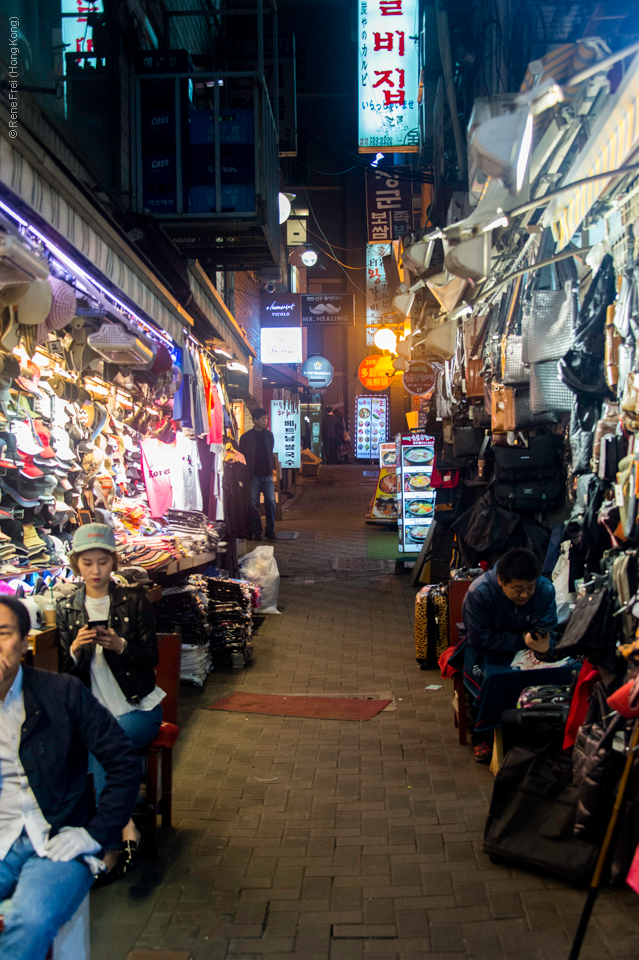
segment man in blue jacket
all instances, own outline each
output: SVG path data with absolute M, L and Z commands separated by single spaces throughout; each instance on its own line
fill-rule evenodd
M 30 620 L 26 607 L 13 597 L 0 596 L 0 900 L 11 897 L 11 904 L 4 912 L 4 932 L 0 934 L 0 956 L 5 960 L 44 960 L 59 928 L 72 917 L 91 887 L 101 866 L 98 857 L 102 850 L 119 846 L 122 828 L 128 821 L 140 786 L 141 760 L 121 727 L 81 681 L 68 674 L 55 674 L 21 665 L 27 651 Z M 108 778 L 96 809 L 92 785 L 87 772 L 89 751 L 103 765 Z
M 479 696 L 488 664 L 509 665 L 517 652 L 531 649 L 539 660 L 550 658 L 554 646 L 557 617 L 554 585 L 541 575 L 541 565 L 535 553 L 525 548 L 514 548 L 505 553 L 498 561 L 494 569 L 484 574 L 471 584 L 464 600 L 462 611 L 466 640 L 464 651 L 464 675 L 466 686 L 474 697 Z M 477 762 L 489 762 L 492 752 L 492 745 L 479 735 L 472 738 Z

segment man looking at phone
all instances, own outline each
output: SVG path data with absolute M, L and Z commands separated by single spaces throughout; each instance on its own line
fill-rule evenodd
M 0 600 L 0 900 L 11 897 L 10 905 L 4 908 L 4 931 L 0 936 L 0 956 L 5 960 L 44 960 L 60 927 L 72 917 L 93 884 L 102 850 L 118 842 L 121 829 L 129 817 L 140 784 L 141 766 L 139 756 L 118 724 L 77 679 L 21 665 L 29 646 L 30 613 L 17 598 L 2 596 Z M 96 810 L 92 784 L 87 775 L 88 752 L 94 753 L 106 771 L 105 787 Z
M 464 651 L 464 671 L 466 686 L 477 697 L 481 690 L 487 665 L 509 665 L 515 654 L 526 649 L 533 651 L 537 659 L 546 660 L 551 656 L 554 645 L 557 617 L 554 587 L 550 581 L 541 576 L 541 565 L 535 553 L 525 548 L 515 548 L 506 552 L 498 561 L 495 567 L 475 580 L 470 586 L 463 603 L 462 614 L 467 642 Z M 490 762 L 493 746 L 481 736 L 472 734 L 477 762 Z

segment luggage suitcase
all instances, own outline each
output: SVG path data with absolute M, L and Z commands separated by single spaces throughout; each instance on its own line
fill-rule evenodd
M 448 598 L 444 586 L 430 584 L 424 587 L 417 594 L 415 604 L 415 644 L 416 658 L 422 669 L 434 669 L 437 665 L 437 659 L 449 645 L 448 616 Z

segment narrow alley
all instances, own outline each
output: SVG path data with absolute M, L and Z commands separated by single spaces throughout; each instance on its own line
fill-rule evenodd
M 375 486 L 360 466 L 322 468 L 320 479 L 306 482 L 277 531 L 299 531 L 299 539 L 278 541 L 275 548 L 281 574 L 280 617 L 272 616 L 255 632 L 255 664 L 243 671 L 213 672 L 202 690 L 181 686 L 181 731 L 175 767 L 174 829 L 162 839 L 159 860 L 144 859 L 134 875 L 92 896 L 93 960 L 187 960 L 270 957 L 312 960 L 404 960 L 565 960 L 585 894 L 563 883 L 494 865 L 480 850 L 493 777 L 487 768 L 474 763 L 470 747 L 459 747 L 452 719 L 450 684 L 429 691 L 426 685 L 443 683 L 436 672 L 421 672 L 415 663 L 412 624 L 415 591 L 406 577 L 387 571 L 334 571 L 334 557 L 366 558 L 367 531 L 363 515 Z M 253 692 L 392 697 L 392 705 L 369 722 L 318 721 L 208 711 L 203 708 L 237 688 Z M 582 960 L 635 960 L 639 938 L 639 899 L 629 889 L 603 890 L 582 951 Z

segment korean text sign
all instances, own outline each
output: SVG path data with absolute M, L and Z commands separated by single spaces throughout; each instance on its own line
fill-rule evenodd
M 409 180 L 396 178 L 386 170 L 367 167 L 366 174 L 367 229 L 369 243 L 387 243 L 400 237 L 412 229 L 412 188 Z
M 417 27 L 418 0 L 359 0 L 359 135 L 358 144 L 360 152 L 416 152 L 418 148 L 418 93 L 419 71 L 416 39 Z
M 383 316 L 390 313 L 392 308 L 391 303 L 392 299 L 391 292 L 387 279 L 384 263 L 384 258 L 390 256 L 391 249 L 389 244 L 367 244 L 366 255 L 366 309 L 367 347 L 372 344 L 375 331 L 371 327 L 383 324 Z
M 271 400 L 271 429 L 274 435 L 274 449 L 278 456 L 282 468 L 299 468 L 301 464 L 300 419 L 299 407 L 296 411 L 289 401 L 277 400 Z

